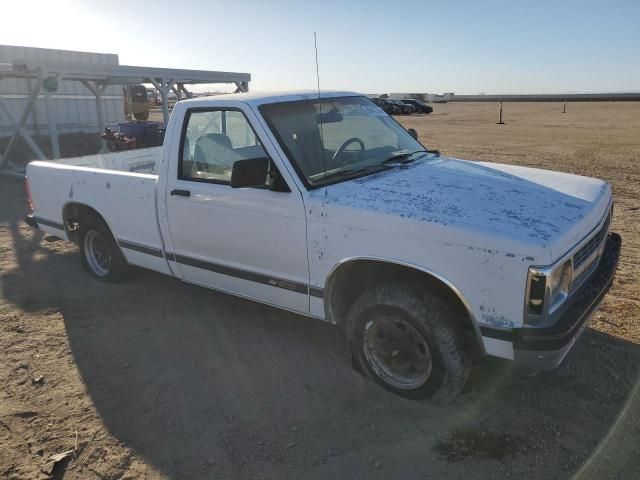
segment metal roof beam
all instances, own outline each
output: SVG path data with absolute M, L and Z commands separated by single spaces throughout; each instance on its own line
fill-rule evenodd
M 102 107 L 102 95 L 107 85 L 152 84 L 160 91 L 162 98 L 163 117 L 166 125 L 169 118 L 168 95 L 172 89 L 180 100 L 183 92 L 187 97 L 191 96 L 184 85 L 224 83 L 235 84 L 237 92 L 248 92 L 251 75 L 247 73 L 161 68 L 135 66 L 56 62 L 42 60 L 16 59 L 10 64 L 4 63 L 0 64 L 0 81 L 4 78 L 23 78 L 35 80 L 35 85 L 31 85 L 27 104 L 18 120 L 11 119 L 13 127 L 9 141 L 3 152 L 0 152 L 0 171 L 6 172 L 5 166 L 9 164 L 8 158 L 17 137 L 22 136 L 37 157 L 41 158 L 45 155 L 25 129 L 25 124 L 42 89 L 44 79 L 51 76 L 59 80 L 70 80 L 82 82 L 95 97 L 100 134 L 104 127 Z M 49 133 L 55 158 L 60 157 L 57 128 L 50 107 L 50 92 L 45 92 L 45 101 L 47 110 Z
M 138 83 L 152 83 L 151 79 L 157 80 L 170 78 L 177 82 L 185 84 L 210 83 L 248 83 L 251 79 L 251 75 L 247 73 L 195 70 L 145 67 L 121 65 L 108 65 L 52 62 L 37 60 L 13 60 L 13 71 L 18 74 L 26 74 L 35 73 L 39 68 L 50 73 L 60 73 L 66 79 L 106 81 L 110 83 L 135 83 L 128 80 L 146 80 Z

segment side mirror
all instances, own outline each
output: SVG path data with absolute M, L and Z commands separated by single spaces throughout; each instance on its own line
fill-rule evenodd
M 418 138 L 418 134 L 416 130 L 412 128 L 410 128 L 409 127 L 408 132 L 413 138 L 417 140 Z
M 266 156 L 257 158 L 235 161 L 232 166 L 231 183 L 231 188 L 254 187 L 264 186 L 266 184 L 270 160 Z

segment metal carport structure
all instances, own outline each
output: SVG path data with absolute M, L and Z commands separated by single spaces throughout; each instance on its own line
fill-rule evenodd
M 57 128 L 53 116 L 49 114 L 49 100 L 52 88 L 45 88 L 62 80 L 79 81 L 95 96 L 99 132 L 104 132 L 104 117 L 102 109 L 102 95 L 108 85 L 124 85 L 145 83 L 152 84 L 161 93 L 163 116 L 166 125 L 169 117 L 168 98 L 170 91 L 174 92 L 178 100 L 192 95 L 184 86 L 199 84 L 216 84 L 220 83 L 235 84 L 237 92 L 247 92 L 251 74 L 246 73 L 177 69 L 119 65 L 109 65 L 74 63 L 63 63 L 35 60 L 14 60 L 11 64 L 0 66 L 0 82 L 5 78 L 23 78 L 31 80 L 27 103 L 16 121 L 4 105 L 0 96 L 0 110 L 9 118 L 13 125 L 9 141 L 4 151 L 0 153 L 0 174 L 23 174 L 7 160 L 17 137 L 21 136 L 38 159 L 45 160 L 46 156 L 24 127 L 39 95 L 44 94 L 48 120 L 48 128 L 54 158 L 60 158 L 60 151 Z

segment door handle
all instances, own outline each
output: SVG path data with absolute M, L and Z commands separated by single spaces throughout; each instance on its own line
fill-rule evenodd
M 186 190 L 179 189 L 175 189 L 170 192 L 171 197 L 172 196 L 179 196 L 190 197 L 191 193 L 190 191 Z

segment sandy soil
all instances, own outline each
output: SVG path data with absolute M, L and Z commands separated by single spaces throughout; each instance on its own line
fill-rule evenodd
M 44 238 L 21 223 L 26 209 L 21 181 L 0 176 L 0 384 L 0 478 L 114 479 L 119 478 L 404 478 L 565 478 L 577 473 L 582 478 L 638 478 L 640 474 L 640 396 L 637 391 L 640 368 L 640 199 L 640 103 L 568 104 L 568 114 L 561 114 L 561 104 L 505 104 L 505 125 L 496 125 L 496 104 L 437 104 L 433 115 L 398 118 L 405 126 L 417 128 L 424 142 L 447 155 L 543 167 L 605 178 L 612 182 L 617 201 L 613 228 L 623 235 L 623 255 L 615 284 L 591 326 L 558 372 L 531 377 L 514 372 L 509 363 L 490 359 L 476 365 L 464 394 L 451 405 L 437 407 L 393 397 L 352 372 L 345 339 L 332 326 L 140 270 L 127 284 L 107 285 L 92 281 L 81 269 L 76 247 Z M 48 457 L 75 449 L 47 475 Z

